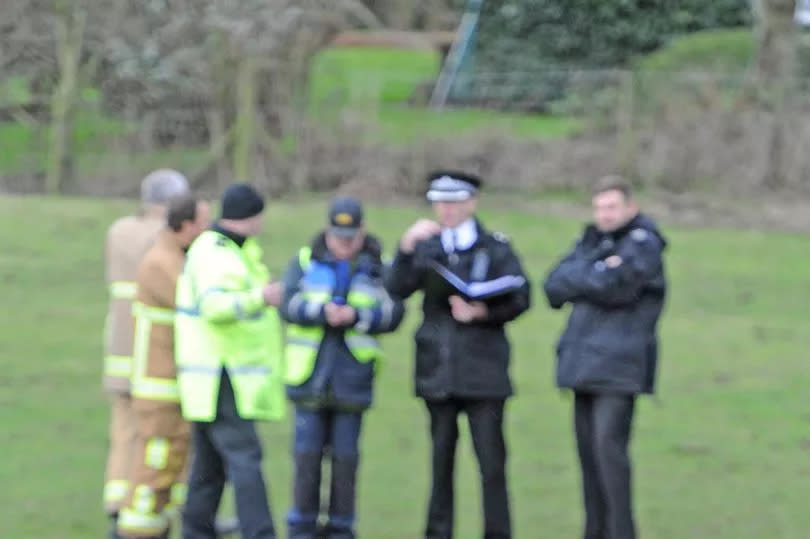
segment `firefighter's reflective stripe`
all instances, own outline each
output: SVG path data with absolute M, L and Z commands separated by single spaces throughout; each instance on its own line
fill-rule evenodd
M 131 381 L 131 392 L 134 397 L 143 399 L 173 402 L 179 402 L 179 392 L 175 378 L 147 377 L 148 360 L 151 329 L 153 324 L 173 325 L 175 315 L 174 310 L 148 306 L 141 303 L 134 303 L 133 308 L 133 313 L 135 317 L 135 340 L 133 348 L 133 363 Z
M 145 448 L 145 464 L 149 467 L 156 470 L 162 470 L 166 468 L 168 463 L 170 449 L 170 445 L 168 439 L 164 437 L 152 437 L 147 442 Z
M 142 317 L 154 323 L 165 324 L 171 325 L 174 321 L 174 310 L 170 309 L 149 306 L 142 303 L 137 302 L 133 304 L 133 314 L 137 317 Z
M 128 378 L 131 376 L 132 368 L 132 359 L 130 356 L 114 355 L 110 354 L 104 358 L 104 372 L 106 376 Z
M 188 488 L 186 483 L 176 483 L 171 487 L 169 507 L 173 510 L 184 506 L 186 502 Z
M 112 298 L 123 300 L 132 300 L 135 298 L 137 286 L 135 282 L 125 281 L 116 281 L 109 284 L 109 292 Z
M 121 510 L 118 520 L 118 528 L 119 532 L 136 534 L 140 536 L 159 536 L 168 528 L 169 520 L 166 515 L 148 514 L 141 514 L 127 508 Z
M 123 501 L 126 497 L 129 486 L 129 482 L 126 480 L 109 480 L 104 487 L 103 497 L 105 504 L 112 504 Z

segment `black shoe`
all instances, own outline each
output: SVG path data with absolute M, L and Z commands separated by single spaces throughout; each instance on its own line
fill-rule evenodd
M 227 537 L 240 531 L 240 524 L 238 518 L 233 517 L 224 518 L 220 517 L 215 520 L 215 531 L 218 537 Z
M 120 535 L 118 534 L 117 529 L 117 524 L 118 512 L 113 514 L 109 515 L 110 525 L 108 539 L 122 539 Z

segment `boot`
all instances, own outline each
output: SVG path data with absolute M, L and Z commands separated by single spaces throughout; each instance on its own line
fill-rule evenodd
M 218 517 L 215 522 L 215 531 L 218 537 L 225 538 L 240 531 L 240 523 L 237 517 Z
M 121 537 L 117 531 L 117 525 L 118 513 L 114 513 L 109 515 L 110 523 L 108 538 L 111 539 L 121 539 Z

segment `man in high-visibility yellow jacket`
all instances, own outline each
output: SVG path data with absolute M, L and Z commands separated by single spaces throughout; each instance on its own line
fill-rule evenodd
M 110 398 L 111 412 L 109 431 L 109 445 L 104 492 L 104 507 L 112 522 L 113 535 L 118 513 L 126 498 L 136 433 L 130 393 L 130 379 L 132 358 L 133 334 L 132 301 L 135 295 L 135 278 L 138 265 L 164 225 L 167 203 L 170 198 L 186 194 L 189 188 L 186 178 L 176 170 L 160 169 L 149 174 L 142 180 L 141 191 L 142 208 L 137 215 L 123 217 L 112 224 L 107 233 L 105 250 L 106 278 L 110 294 L 110 300 L 105 329 L 104 387 Z
M 189 248 L 185 266 L 177 285 L 175 328 L 175 350 L 181 406 L 184 418 L 193 423 L 193 459 L 183 520 L 183 537 L 187 539 L 214 539 L 215 535 L 214 521 L 226 478 L 232 483 L 242 535 L 254 539 L 276 538 L 261 467 L 262 451 L 253 420 L 278 420 L 284 416 L 284 403 L 281 324 L 276 308 L 281 302 L 282 286 L 277 282 L 271 283 L 269 273 L 261 259 L 261 250 L 253 237 L 262 230 L 264 201 L 254 188 L 246 184 L 233 184 L 223 193 L 221 217 L 211 229 L 202 233 Z
M 185 262 L 185 251 L 192 242 L 209 224 L 208 204 L 191 195 L 170 200 L 165 226 L 139 266 L 136 281 L 137 288 L 133 312 L 135 319 L 135 335 L 131 384 L 132 405 L 136 416 L 137 437 L 127 505 L 119 511 L 118 532 L 121 537 L 159 539 L 168 537 L 169 516 L 172 506 L 179 507 L 185 503 L 185 468 L 190 435 L 189 425 L 182 417 L 177 386 L 174 353 L 174 324 L 176 282 Z

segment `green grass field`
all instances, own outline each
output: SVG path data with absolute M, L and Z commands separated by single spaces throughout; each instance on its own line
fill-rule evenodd
M 810 538 L 810 512 L 806 511 L 810 480 L 810 307 L 810 287 L 807 279 L 808 241 L 806 237 L 742 231 L 668 229 L 671 245 L 668 260 L 672 294 L 662 322 L 662 353 L 659 400 L 643 399 L 637 416 L 634 446 L 637 519 L 645 539 L 723 538 L 734 539 Z M 0 390 L 0 538 L 83 539 L 103 537 L 107 525 L 100 509 L 108 412 L 100 385 L 102 325 L 105 309 L 101 244 L 107 224 L 134 206 L 128 202 L 30 198 L 0 198 L 0 276 L 3 293 Z M 509 473 L 517 538 L 577 538 L 580 525 L 578 473 L 570 424 L 570 400 L 554 389 L 552 346 L 565 317 L 548 309 L 536 286 L 534 309 L 511 328 L 514 345 L 513 372 L 518 394 L 509 405 L 507 427 L 510 450 Z M 359 536 L 370 539 L 403 539 L 420 537 L 428 486 L 428 455 L 425 411 L 412 394 L 412 330 L 419 317 L 413 301 L 403 330 L 384 341 L 389 359 L 378 381 L 378 399 L 365 424 L 358 507 Z M 580 229 L 577 222 L 526 213 L 490 210 L 482 213 L 491 227 L 510 233 L 535 284 Z M 278 272 L 322 219 L 326 202 L 271 203 L 264 241 L 269 266 Z M 276 522 L 282 524 L 291 492 L 290 422 L 263 425 L 266 470 Z M 457 538 L 480 537 L 480 501 L 470 441 L 464 428 L 459 452 Z M 389 246 L 422 209 L 398 206 L 370 208 L 369 222 Z

